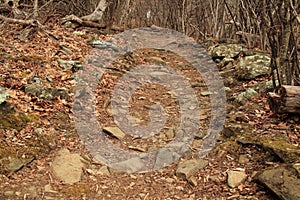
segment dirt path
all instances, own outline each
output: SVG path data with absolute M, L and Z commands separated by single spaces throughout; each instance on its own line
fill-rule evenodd
M 236 142 L 236 138 L 232 138 L 222 135 L 216 147 L 205 159 L 209 165 L 199 170 L 188 181 L 177 176 L 178 162 L 159 170 L 145 173 L 133 174 L 122 173 L 111 169 L 107 170 L 102 164 L 93 159 L 78 137 L 74 124 L 72 112 L 72 93 L 75 84 L 74 75 L 74 68 L 63 68 L 57 61 L 58 59 L 71 60 L 82 62 L 87 54 L 91 51 L 91 47 L 87 44 L 89 39 L 84 36 L 73 34 L 73 30 L 52 24 L 48 24 L 49 29 L 59 40 L 54 40 L 40 32 L 28 41 L 20 41 L 17 37 L 17 33 L 22 28 L 15 25 L 9 25 L 5 31 L 1 29 L 0 44 L 0 85 L 10 93 L 9 103 L 15 107 L 10 116 L 13 123 L 1 123 L 0 136 L 0 199 L 261 199 L 275 199 L 267 190 L 253 181 L 253 177 L 257 171 L 265 168 L 266 152 L 252 145 L 242 145 Z M 197 151 L 201 145 L 203 137 L 202 133 L 207 130 L 210 117 L 210 109 L 209 96 L 205 95 L 207 89 L 200 75 L 183 60 L 171 53 L 154 50 L 144 50 L 135 52 L 116 61 L 111 69 L 107 69 L 100 82 L 97 91 L 96 104 L 98 119 L 103 127 L 114 126 L 110 103 L 112 90 L 118 79 L 123 75 L 124 71 L 140 64 L 166 64 L 185 76 L 194 89 L 201 107 L 199 134 L 189 149 L 180 160 L 180 162 L 197 158 Z M 158 103 L 164 107 L 168 115 L 166 123 L 161 132 L 153 137 L 145 139 L 128 135 L 121 139 L 109 135 L 105 136 L 116 145 L 129 151 L 144 152 L 162 147 L 174 138 L 176 134 L 169 131 L 178 127 L 180 112 L 179 104 L 175 97 L 167 88 L 153 84 L 149 84 L 137 89 L 131 99 L 131 107 L 130 112 L 134 120 L 141 125 L 147 124 L 150 120 L 149 113 L 149 106 Z M 299 126 L 292 121 L 286 121 L 285 129 L 277 129 L 281 127 L 278 116 L 272 115 L 268 109 L 265 97 L 260 98 L 248 104 L 249 110 L 239 110 L 256 129 L 255 133 L 272 137 L 280 131 L 287 135 L 292 143 L 299 143 L 299 135 L 290 129 L 299 130 Z M 82 170 L 81 181 L 71 185 L 63 183 L 55 175 L 52 168 L 57 152 L 66 147 L 70 152 L 80 154 L 84 166 Z M 47 100 L 25 93 L 25 87 L 30 84 L 39 84 L 51 88 L 64 88 L 69 92 L 67 97 L 60 97 Z M 230 188 L 227 183 L 227 170 L 240 169 L 247 174 L 246 180 L 236 188 Z M 22 166 L 13 170 L 6 167 L 12 162 L 11 158 L 18 158 Z M 16 128 L 14 118 L 19 113 L 26 113 L 26 117 L 17 119 L 20 128 Z M 252 104 L 258 105 L 262 110 L 251 109 Z M 230 105 L 228 111 L 239 112 Z M 250 155 L 242 162 L 241 155 Z M 234 89 L 238 91 L 242 84 L 249 84 L 243 83 Z M 99 36 L 104 39 L 109 36 Z

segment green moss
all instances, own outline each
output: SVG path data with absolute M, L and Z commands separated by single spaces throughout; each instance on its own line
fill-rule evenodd
M 16 110 L 12 105 L 8 103 L 4 103 L 3 106 L 1 103 L 0 108 L 0 128 L 5 129 L 14 129 L 19 131 L 23 129 L 28 123 L 34 122 L 38 122 L 38 118 L 36 115 L 32 114 L 28 114 L 22 113 Z

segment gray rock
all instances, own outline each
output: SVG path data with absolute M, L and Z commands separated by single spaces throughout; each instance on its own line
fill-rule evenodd
M 32 157 L 28 159 L 22 159 L 11 157 L 9 157 L 9 162 L 7 166 L 8 171 L 11 172 L 15 172 L 19 170 L 34 160 L 34 157 Z
M 96 171 L 96 174 L 99 175 L 103 175 L 110 176 L 110 172 L 107 166 L 104 166 L 100 167 L 100 169 Z
M 241 171 L 229 170 L 231 171 L 227 171 L 227 175 L 228 175 L 227 179 L 227 183 L 229 187 L 234 188 L 238 186 L 244 182 L 246 180 L 247 176 L 245 173 L 246 172 Z
M 251 88 L 249 88 L 244 92 L 241 93 L 234 99 L 238 102 L 242 104 L 244 104 L 250 100 L 251 99 L 255 97 L 258 97 L 259 95 L 256 91 Z
M 96 48 L 103 49 L 112 50 L 117 52 L 119 51 L 119 47 L 112 43 L 108 41 L 101 40 L 93 38 L 92 40 L 88 41 L 88 44 Z
M 57 61 L 59 65 L 63 68 L 65 69 L 63 70 L 73 70 L 71 71 L 75 72 L 82 69 L 83 67 L 81 63 L 82 62 L 70 60 L 64 60 L 58 59 Z
M 240 79 L 250 80 L 255 78 L 259 76 L 265 75 L 270 73 L 270 67 L 269 69 L 270 61 L 270 57 L 265 55 L 254 55 L 252 56 L 248 56 L 241 58 L 241 59 L 237 66 L 237 77 Z
M 116 163 L 111 164 L 110 167 L 117 170 L 122 171 L 129 173 L 133 173 L 138 172 L 142 169 L 144 168 L 144 164 L 141 158 L 137 157 L 133 157 L 133 158 L 123 161 Z
M 257 174 L 254 178 L 270 190 L 275 194 L 281 199 L 286 200 L 299 200 L 300 198 L 300 180 L 299 178 L 300 174 L 295 171 L 292 167 L 286 166 L 279 166 L 281 167 L 267 169 Z
M 56 156 L 52 164 L 52 169 L 55 176 L 60 180 L 67 184 L 73 184 L 78 182 L 81 180 L 82 172 L 82 167 L 84 167 L 84 165 L 82 161 L 82 157 L 79 154 L 75 153 L 70 153 L 68 149 L 62 149 L 58 151 Z
M 189 181 L 189 178 L 193 175 L 200 169 L 205 167 L 208 163 L 206 160 L 200 159 L 191 159 L 193 160 L 188 160 L 183 162 L 179 164 L 177 169 L 176 172 L 176 176 L 178 177 L 186 180 Z
M 26 93 L 30 95 L 35 96 L 42 99 L 48 100 L 52 100 L 56 97 L 59 97 L 63 99 L 68 99 L 68 89 L 66 88 L 52 88 L 43 86 L 36 84 L 30 84 L 25 87 L 25 93 Z
M 8 92 L 4 90 L 5 89 L 0 86 L 0 104 L 1 104 L 6 101 L 7 97 L 9 97 L 9 93 Z
M 158 150 L 156 157 L 154 169 L 158 169 L 166 166 L 171 163 L 180 158 L 180 156 L 179 154 L 175 152 L 173 148 L 162 148 Z M 183 143 L 174 143 L 175 146 L 178 145 L 176 149 L 179 147 L 180 147 L 185 144 Z
M 251 87 L 252 88 L 257 91 L 261 93 L 265 93 L 274 91 L 273 84 L 272 80 L 268 81 L 265 81 L 259 82 Z M 276 81 L 276 85 L 278 85 L 278 81 Z
M 117 127 L 104 127 L 103 130 L 108 133 L 117 138 L 121 140 L 122 139 L 127 135 L 119 128 Z

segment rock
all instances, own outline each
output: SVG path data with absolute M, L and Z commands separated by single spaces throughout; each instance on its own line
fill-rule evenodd
M 286 200 L 299 200 L 300 198 L 300 181 L 299 176 L 300 174 L 298 173 L 292 168 L 288 166 L 278 166 L 280 167 L 267 169 L 261 172 L 260 172 L 254 177 L 258 182 L 262 184 L 270 190 L 275 194 L 281 199 Z
M 104 166 L 100 167 L 100 169 L 96 171 L 96 174 L 99 175 L 103 175 L 110 176 L 110 172 L 107 166 Z
M 294 163 L 292 167 L 296 170 L 299 175 L 300 175 L 300 163 L 295 163 L 295 165 Z
M 189 176 L 187 180 L 188 182 L 189 183 L 193 186 L 197 186 L 197 180 L 194 176 L 190 176 L 190 178 Z
M 212 94 L 210 91 L 204 91 L 200 93 L 202 97 L 203 96 L 208 96 Z
M 188 160 L 181 163 L 180 162 L 176 171 L 176 176 L 185 180 L 189 181 L 189 178 L 193 175 L 200 169 L 205 167 L 208 163 L 206 160 L 200 159 L 191 159 L 193 160 Z
M 227 179 L 227 183 L 229 187 L 234 188 L 238 186 L 244 182 L 246 180 L 247 176 L 245 172 L 241 171 L 230 170 L 228 171 L 227 172 L 228 177 Z
M 38 194 L 37 189 L 35 186 L 30 186 L 32 187 L 27 188 L 26 193 L 28 198 L 29 197 L 33 199 L 37 198 Z
M 221 68 L 222 68 L 226 66 L 230 63 L 234 62 L 234 59 L 232 58 L 225 57 L 219 64 L 218 62 L 218 66 Z
M 217 45 L 209 47 L 208 51 L 210 55 L 214 58 L 225 58 L 223 57 L 229 58 L 233 58 L 237 56 L 238 56 L 239 53 L 243 51 L 243 49 L 242 45 L 238 44 L 217 44 Z
M 175 129 L 176 128 L 172 127 L 170 128 L 169 128 L 165 134 L 167 139 L 169 140 L 174 138 L 175 136 Z
M 0 86 L 0 104 L 1 104 L 6 101 L 7 97 L 9 97 L 9 93 L 8 92 L 4 90 L 5 89 Z
M 4 194 L 6 196 L 12 196 L 16 193 L 13 191 L 12 191 L 8 190 L 10 191 L 5 191 Z
M 83 30 L 81 31 L 73 31 L 73 35 L 76 35 L 81 36 L 85 38 L 88 34 L 87 35 L 87 30 Z
M 26 93 L 30 95 L 35 96 L 42 99 L 48 100 L 52 100 L 56 97 L 60 97 L 60 98 L 68 100 L 68 89 L 64 88 L 54 88 L 46 87 L 36 84 L 30 84 L 25 87 L 25 93 Z
M 112 43 L 108 41 L 100 40 L 96 38 L 92 38 L 92 39 L 88 41 L 88 44 L 96 48 L 102 49 L 106 49 L 108 50 L 110 49 L 117 52 L 119 51 L 119 47 Z
M 117 170 L 129 173 L 133 173 L 138 172 L 142 169 L 144 168 L 144 164 L 141 158 L 137 157 L 133 157 L 133 158 L 123 161 L 116 163 L 111 164 L 110 167 L 116 170 Z
M 122 139 L 127 135 L 119 128 L 117 127 L 106 127 L 102 129 L 104 130 L 104 131 L 121 140 Z
M 33 157 L 28 159 L 18 159 L 20 158 L 9 157 L 9 162 L 7 166 L 8 171 L 11 172 L 15 172 L 19 170 L 26 165 L 33 161 L 34 159 Z
M 241 59 L 237 66 L 237 77 L 240 79 L 246 80 L 250 80 L 260 76 L 266 75 L 270 73 L 269 64 L 270 66 L 270 57 L 265 55 L 255 55 L 251 56 L 247 56 L 242 58 Z
M 240 155 L 238 161 L 240 164 L 245 164 L 249 163 L 249 159 L 247 154 L 242 154 L 244 155 Z
M 64 60 L 58 59 L 57 61 L 59 65 L 63 68 L 65 69 L 63 70 L 73 70 L 71 71 L 75 72 L 82 69 L 83 68 L 82 64 L 78 61 L 68 60 Z
M 245 134 L 252 133 L 253 127 L 253 125 L 244 123 L 226 123 L 222 131 L 222 135 L 223 135 L 228 138 L 231 138 L 229 137 Z
M 59 193 L 57 191 L 53 190 L 53 189 L 50 184 L 48 184 L 44 186 L 44 191 L 48 193 Z
M 251 87 L 252 88 L 257 91 L 261 93 L 273 92 L 274 91 L 273 84 L 272 80 L 268 81 L 265 81 L 259 82 Z M 278 83 L 278 80 L 276 80 L 276 85 L 280 85 Z
M 180 155 L 172 150 L 172 148 L 160 148 L 157 153 L 155 162 L 154 169 L 157 169 L 162 168 L 168 165 L 176 160 L 180 158 Z M 178 145 L 184 145 L 184 143 L 182 143 Z
M 81 179 L 82 173 L 82 167 L 84 167 L 84 165 L 82 161 L 82 157 L 79 154 L 75 153 L 70 153 L 68 149 L 62 149 L 58 151 L 56 156 L 52 164 L 52 169 L 55 176 L 62 181 L 67 184 L 73 184 L 79 182 Z
M 256 91 L 251 88 L 249 88 L 244 92 L 241 93 L 234 99 L 238 102 L 242 104 L 246 104 L 249 100 L 255 97 L 258 97 L 259 95 Z
M 266 140 L 268 141 L 263 141 L 262 144 L 263 148 L 267 150 L 271 153 L 276 155 L 282 160 L 287 163 L 291 163 L 298 162 L 300 161 L 300 149 L 295 146 L 284 141 L 279 140 L 277 141 L 271 141 Z

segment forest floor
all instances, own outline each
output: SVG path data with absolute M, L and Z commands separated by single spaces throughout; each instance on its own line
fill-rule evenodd
M 59 59 L 83 62 L 92 49 L 88 42 L 94 34 L 98 34 L 99 39 L 106 39 L 111 36 L 101 34 L 95 29 L 80 28 L 76 29 L 63 27 L 57 23 L 48 23 L 46 28 L 50 35 L 38 30 L 30 39 L 19 40 L 26 30 L 22 26 L 7 24 L 0 31 L 0 85 L 11 94 L 7 101 L 20 113 L 24 113 L 29 116 L 25 124 L 5 127 L 2 122 L 0 133 L 0 159 L 6 156 L 17 157 L 30 160 L 23 168 L 10 172 L 5 168 L 0 169 L 0 199 L 261 199 L 277 199 L 267 189 L 257 183 L 253 178 L 257 172 L 280 161 L 276 158 L 271 159 L 266 151 L 254 145 L 244 145 L 236 142 L 237 138 L 221 135 L 216 146 L 205 159 L 209 164 L 197 172 L 192 183 L 176 176 L 178 161 L 162 169 L 150 172 L 132 174 L 120 172 L 110 169 L 109 174 L 97 174 L 91 173 L 91 169 L 99 168 L 103 165 L 93 159 L 81 141 L 76 131 L 72 109 L 72 100 L 75 83 L 74 76 L 75 72 L 71 69 L 65 69 L 56 61 Z M 114 69 L 107 69 L 99 83 L 96 99 L 98 119 L 102 127 L 115 125 L 110 110 L 110 98 L 113 88 L 125 69 L 142 64 L 162 62 L 167 64 L 186 76 L 192 85 L 204 83 L 200 76 L 187 63 L 171 53 L 154 50 L 141 50 L 120 59 L 114 63 Z M 137 90 L 131 98 L 131 112 L 134 118 L 142 124 L 149 122 L 148 108 L 144 105 L 152 105 L 158 102 L 165 107 L 169 116 L 162 132 L 150 139 L 143 140 L 126 136 L 123 140 L 112 137 L 108 137 L 115 145 L 128 150 L 145 152 L 151 149 L 160 147 L 169 142 L 171 137 L 167 135 L 168 129 L 178 122 L 179 107 L 175 97 L 165 88 L 158 85 L 145 85 Z M 248 102 L 247 108 L 228 106 L 228 113 L 234 109 L 242 114 L 242 118 L 246 118 L 247 123 L 254 127 L 252 134 L 271 138 L 280 136 L 285 137 L 288 142 L 296 146 L 300 146 L 299 123 L 299 116 L 274 115 L 269 109 L 266 98 L 263 93 L 261 96 Z M 85 164 L 80 182 L 71 185 L 61 182 L 53 173 L 52 165 L 57 152 L 63 148 L 67 148 L 73 153 L 78 153 L 85 159 Z M 67 98 L 55 98 L 51 100 L 42 99 L 25 92 L 25 87 L 34 82 L 50 88 L 66 88 L 69 92 Z M 207 87 L 195 87 L 196 94 L 203 112 L 201 115 L 202 131 L 206 130 L 210 118 L 209 97 L 201 94 L 206 91 Z M 227 170 L 241 169 L 247 174 L 247 178 L 242 184 L 235 188 L 230 188 L 227 183 Z M 244 82 L 232 88 L 237 93 L 253 82 Z M 182 160 L 194 158 L 196 154 L 191 149 L 183 156 Z M 87 35 L 77 35 L 72 33 L 83 29 L 87 30 Z M 248 160 L 243 162 L 239 161 L 240 155 L 249 155 Z M 194 151 L 197 151 L 197 139 L 193 143 Z

